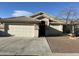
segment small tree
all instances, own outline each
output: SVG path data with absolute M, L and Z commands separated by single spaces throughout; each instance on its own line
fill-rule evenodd
M 78 16 L 77 8 L 73 7 L 70 7 L 66 8 L 62 10 L 61 11 L 59 15 L 59 18 L 65 20 L 66 22 L 66 26 L 68 24 L 72 25 L 72 29 L 71 33 L 75 34 L 74 33 L 74 20 L 77 20 L 78 19 L 77 15 Z

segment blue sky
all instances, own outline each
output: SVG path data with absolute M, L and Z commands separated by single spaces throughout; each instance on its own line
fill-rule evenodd
M 79 3 L 77 2 L 0 2 L 0 17 L 5 18 L 10 17 L 23 16 L 29 16 L 40 11 L 42 11 L 48 13 L 48 14 L 57 16 L 59 14 L 60 10 L 61 10 L 67 7 L 72 6 L 79 7 Z

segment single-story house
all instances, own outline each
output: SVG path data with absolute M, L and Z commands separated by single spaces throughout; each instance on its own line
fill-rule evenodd
M 7 34 L 12 36 L 21 37 L 36 37 L 45 36 L 49 36 L 62 35 L 68 31 L 71 31 L 71 30 L 70 26 L 71 27 L 70 23 L 66 25 L 69 25 L 67 26 L 66 27 L 65 21 L 57 19 L 55 19 L 57 18 L 53 16 L 49 16 L 48 14 L 42 12 L 38 12 L 40 13 L 37 13 L 33 15 L 28 17 L 24 16 L 16 17 L 8 18 L 4 18 L 0 19 L 0 24 L 1 22 L 0 28 L 1 34 L 0 35 L 7 35 Z M 76 27 L 77 29 L 77 26 Z M 69 27 L 69 30 L 68 29 Z

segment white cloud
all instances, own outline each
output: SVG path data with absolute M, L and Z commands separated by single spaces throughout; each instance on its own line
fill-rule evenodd
M 22 16 L 29 16 L 33 14 L 34 13 L 28 12 L 30 11 L 18 10 L 14 10 L 14 13 L 12 15 L 13 17 Z

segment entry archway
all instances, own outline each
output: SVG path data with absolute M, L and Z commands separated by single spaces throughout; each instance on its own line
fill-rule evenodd
M 45 36 L 45 21 L 41 21 L 39 24 L 39 37 L 41 37 Z

